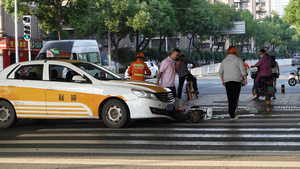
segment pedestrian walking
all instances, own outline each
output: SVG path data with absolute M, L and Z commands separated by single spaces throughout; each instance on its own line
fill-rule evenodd
M 160 80 L 161 82 L 161 86 L 169 88 L 172 92 L 174 97 L 176 97 L 175 78 L 176 72 L 177 72 L 180 61 L 178 60 L 177 59 L 180 53 L 180 50 L 178 49 L 174 49 L 169 57 L 165 58 L 161 63 L 161 64 L 156 84 L 159 85 Z
M 271 58 L 275 64 L 275 65 L 272 69 L 273 83 L 275 91 L 276 93 L 277 89 L 276 88 L 277 78 L 279 78 L 280 73 L 279 66 L 275 59 L 275 56 L 272 55 Z M 273 96 L 273 99 L 276 99 L 275 93 Z
M 185 57 L 185 55 L 180 55 L 179 57 L 180 61 L 177 72 L 179 77 L 178 94 L 178 98 L 181 99 L 183 85 L 186 78 L 187 80 L 191 79 L 192 80 L 193 86 L 194 91 L 192 92 L 199 94 L 197 84 L 197 80 L 191 73 L 188 69 L 187 65 L 192 63 L 193 67 L 197 64 L 195 62 Z
M 148 64 L 143 63 L 144 55 L 143 53 L 138 53 L 137 56 L 137 60 L 131 63 L 130 68 L 129 66 L 128 73 L 130 77 L 131 75 L 131 80 L 134 80 L 145 81 L 145 70 L 146 72 L 149 76 L 151 76 L 151 72 L 147 65 Z
M 247 80 L 246 71 L 243 60 L 238 56 L 238 50 L 236 46 L 232 46 L 228 48 L 228 53 L 224 60 L 222 62 L 219 70 L 219 74 L 222 81 L 222 85 L 225 86 L 228 100 L 228 111 L 230 116 L 230 120 L 237 120 L 238 116 L 236 115 L 236 111 L 241 88 L 242 82 L 244 79 L 244 84 L 247 85 Z

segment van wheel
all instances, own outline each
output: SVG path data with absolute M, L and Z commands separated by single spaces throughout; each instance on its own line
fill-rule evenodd
M 15 111 L 12 105 L 6 101 L 0 101 L 0 128 L 8 128 L 15 124 L 17 120 Z
M 128 124 L 130 119 L 129 112 L 125 105 L 121 101 L 114 99 L 112 99 L 105 103 L 102 110 L 102 113 L 101 113 L 103 121 L 107 127 L 114 128 L 120 128 L 124 127 Z

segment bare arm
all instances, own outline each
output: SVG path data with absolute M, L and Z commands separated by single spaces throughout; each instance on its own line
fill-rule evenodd
M 225 86 L 223 75 L 222 73 L 220 76 L 222 83 L 223 86 Z
M 162 74 L 162 72 L 159 72 L 157 79 L 156 84 L 159 85 L 159 82 L 161 78 Z
M 247 76 L 245 74 L 244 79 L 244 85 L 247 85 Z

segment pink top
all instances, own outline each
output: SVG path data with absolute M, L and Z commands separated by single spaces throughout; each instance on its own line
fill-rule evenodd
M 259 72 L 257 78 L 256 77 L 255 82 L 258 82 L 259 77 L 262 76 L 268 76 L 272 75 L 272 66 L 274 62 L 271 58 L 270 56 L 264 55 L 256 64 L 258 67 L 259 65 Z
M 168 57 L 161 62 L 160 70 L 158 71 L 162 72 L 161 81 L 161 86 L 166 87 L 174 87 L 175 85 L 175 77 L 176 73 L 175 60 L 174 63 L 170 57 Z

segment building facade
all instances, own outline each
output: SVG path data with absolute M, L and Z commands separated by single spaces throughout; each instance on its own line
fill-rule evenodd
M 277 12 L 277 13 L 281 18 L 285 13 L 284 8 L 289 4 L 290 0 L 272 0 L 271 9 Z
M 242 11 L 249 10 L 255 17 L 255 19 L 261 19 L 269 15 L 271 15 L 271 1 L 273 0 L 211 0 L 212 3 L 218 3 L 218 2 L 227 4 L 230 6 L 234 5 L 238 8 L 237 9 Z M 277 0 L 279 1 L 281 0 Z

